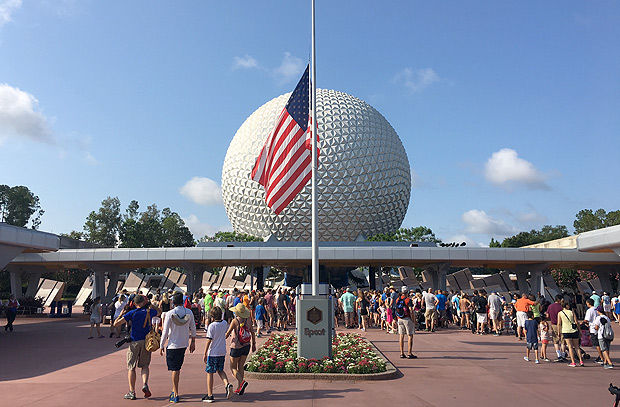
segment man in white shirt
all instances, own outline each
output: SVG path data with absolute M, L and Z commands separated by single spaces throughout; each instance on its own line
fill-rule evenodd
M 592 346 L 596 346 L 599 355 L 595 361 L 598 363 L 603 364 L 604 362 L 603 355 L 600 348 L 598 338 L 598 330 L 596 327 L 596 320 L 598 316 L 596 307 L 594 307 L 594 301 L 590 298 L 586 300 L 588 308 L 585 314 L 584 321 L 588 324 L 591 342 L 592 342 Z
M 174 293 L 173 300 L 174 309 L 168 312 L 164 313 L 164 322 L 160 346 L 160 354 L 164 355 L 164 345 L 168 342 L 167 348 L 165 348 L 168 370 L 172 372 L 172 376 L 173 390 L 170 396 L 170 402 L 175 403 L 179 401 L 178 385 L 179 385 L 180 372 L 184 359 L 185 352 L 188 346 L 191 354 L 195 349 L 196 325 L 192 311 L 183 306 L 183 295 L 180 293 Z
M 423 299 L 425 303 L 425 309 L 426 307 L 425 316 L 425 321 L 426 331 L 434 332 L 435 322 L 437 317 L 436 308 L 438 301 L 436 296 L 432 292 L 432 288 L 429 288 L 427 292 L 423 292 Z

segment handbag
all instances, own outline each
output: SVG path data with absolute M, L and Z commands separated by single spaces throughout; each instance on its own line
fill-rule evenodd
M 574 330 L 578 330 L 578 325 L 574 322 L 573 322 L 572 321 L 572 327 Z M 564 311 L 561 312 L 565 315 L 565 316 L 568 320 L 568 318 Z M 573 320 L 574 321 L 574 314 L 573 315 Z
M 154 330 L 152 324 L 149 333 L 145 337 L 145 349 L 149 352 L 154 352 L 158 350 L 160 345 L 161 338 L 161 334 L 155 331 Z M 145 321 L 143 327 L 146 327 L 147 323 L 150 319 L 150 310 L 147 310 L 147 316 L 145 317 Z

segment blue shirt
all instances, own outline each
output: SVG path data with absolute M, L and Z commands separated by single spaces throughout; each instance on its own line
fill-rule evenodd
M 538 343 L 538 325 L 537 321 L 532 319 L 532 320 L 529 319 L 525 321 L 526 337 L 527 344 L 528 343 Z
M 351 292 L 344 292 L 346 293 L 342 295 L 340 299 L 342 303 L 343 307 L 343 312 L 353 312 L 354 310 L 356 298 Z
M 264 316 L 266 312 L 264 306 L 259 304 L 259 305 L 256 306 L 255 313 L 255 319 L 258 320 L 264 320 Z
M 601 299 L 601 297 L 596 294 L 593 294 L 590 298 L 593 302 L 594 307 L 596 308 L 600 305 Z
M 147 318 L 147 308 L 138 308 L 127 313 L 122 317 L 127 321 L 131 321 L 131 338 L 133 341 L 144 340 L 146 336 L 149 332 L 151 327 L 151 323 L 150 319 L 157 315 L 157 311 L 153 309 L 149 308 L 148 310 L 149 316 L 145 327 L 145 318 Z
M 235 306 L 240 303 L 242 302 L 241 297 L 240 299 L 237 295 L 234 299 L 233 304 L 233 306 Z
M 445 310 L 446 301 L 447 299 L 445 295 L 441 294 L 437 294 L 436 297 L 438 301 L 437 308 L 437 310 Z

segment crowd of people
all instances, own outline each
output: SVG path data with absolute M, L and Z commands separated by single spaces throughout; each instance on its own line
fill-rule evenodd
M 412 351 L 413 333 L 417 330 L 432 332 L 452 325 L 462 330 L 470 330 L 474 334 L 499 336 L 503 334 L 514 334 L 518 340 L 527 342 L 525 361 L 530 361 L 532 350 L 535 356 L 534 362 L 551 361 L 547 354 L 548 345 L 553 344 L 556 354 L 555 362 L 568 362 L 569 367 L 584 366 L 584 358 L 589 357 L 581 346 L 597 348 L 597 357 L 595 361 L 607 369 L 613 369 L 613 364 L 609 356 L 611 342 L 614 336 L 611 322 L 620 323 L 620 297 L 612 297 L 605 291 L 601 297 L 594 291 L 590 294 L 558 294 L 552 303 L 542 296 L 523 293 L 522 295 L 514 294 L 507 298 L 496 292 L 487 293 L 485 289 L 475 290 L 471 293 L 440 290 L 410 290 L 403 286 L 400 293 L 393 287 L 386 287 L 383 291 L 375 290 L 364 291 L 347 289 L 337 293 L 335 301 L 337 326 L 340 314 L 346 329 L 359 328 L 362 332 L 374 327 L 383 330 L 387 334 L 396 333 L 400 335 L 401 358 L 416 358 Z M 409 355 L 403 352 L 404 336 L 409 336 Z
M 216 372 L 225 384 L 226 399 L 234 394 L 243 395 L 248 385 L 244 378 L 244 364 L 250 352 L 256 351 L 256 338 L 273 330 L 285 331 L 295 324 L 296 292 L 283 288 L 256 291 L 234 290 L 213 291 L 205 292 L 201 289 L 192 295 L 177 291 L 156 292 L 144 295 L 139 291 L 131 293 L 124 291 L 114 298 L 113 305 L 109 307 L 113 322 L 110 329 L 110 337 L 121 338 L 123 331 L 127 332 L 127 337 L 118 342 L 119 347 L 128 342 L 127 366 L 128 370 L 129 391 L 124 397 L 129 400 L 136 400 L 137 369 L 139 368 L 142 379 L 142 391 L 146 399 L 152 395 L 148 384 L 152 349 L 149 349 L 148 336 L 150 332 L 157 332 L 162 336 L 158 347 L 161 355 L 165 354 L 168 370 L 172 372 L 172 389 L 169 400 L 174 403 L 179 402 L 179 389 L 180 373 L 186 351 L 194 352 L 197 329 L 204 327 L 207 339 L 204 354 L 205 370 L 207 374 L 207 393 L 201 401 L 214 402 L 213 387 L 214 376 Z M 99 326 L 103 312 L 100 299 L 96 297 L 91 307 L 91 324 L 89 340 L 93 338 L 92 331 L 96 327 L 99 338 L 103 337 Z M 227 352 L 229 356 L 229 366 L 238 386 L 234 389 L 224 370 L 225 361 Z M 229 353 L 225 341 L 231 337 Z
M 552 344 L 556 353 L 554 362 L 569 362 L 570 367 L 583 366 L 588 355 L 581 347 L 591 346 L 597 349 L 598 356 L 595 361 L 607 369 L 614 369 L 609 353 L 613 335 L 612 322 L 620 323 L 620 299 L 605 293 L 600 297 L 596 292 L 586 295 L 558 294 L 552 303 L 540 295 L 524 294 L 505 297 L 496 292 L 487 293 L 483 288 L 472 293 L 427 289 L 429 290 L 387 287 L 383 290 L 340 289 L 332 295 L 336 328 L 343 325 L 345 329 L 377 329 L 389 334 L 399 334 L 400 358 L 417 359 L 413 346 L 414 332 L 423 330 L 430 333 L 451 327 L 462 330 L 468 330 L 477 335 L 512 335 L 526 344 L 525 361 L 552 361 L 547 352 L 548 345 Z M 129 333 L 129 347 L 127 359 L 129 391 L 124 398 L 135 400 L 136 369 L 141 369 L 144 396 L 148 398 L 151 394 L 148 383 L 151 352 L 146 349 L 146 335 L 152 331 L 161 332 L 160 353 L 165 354 L 168 370 L 172 372 L 171 402 L 178 402 L 180 372 L 186 350 L 194 353 L 196 330 L 204 327 L 207 339 L 204 357 L 207 376 L 207 392 L 202 401 L 213 402 L 213 379 L 216 372 L 224 383 L 227 398 L 234 394 L 243 395 L 248 384 L 244 379 L 243 366 L 250 352 L 256 350 L 256 339 L 275 330 L 282 331 L 295 326 L 296 293 L 293 289 L 261 290 L 214 290 L 206 292 L 202 289 L 191 295 L 173 290 L 145 295 L 124 291 L 116 297 L 110 311 L 113 322 L 110 329 L 110 337 L 120 337 L 124 329 Z M 90 339 L 94 328 L 101 339 L 100 324 L 103 312 L 100 299 L 96 298 L 92 305 Z M 231 336 L 232 340 L 228 353 L 230 370 L 238 383 L 235 391 L 224 370 L 226 354 L 226 340 Z

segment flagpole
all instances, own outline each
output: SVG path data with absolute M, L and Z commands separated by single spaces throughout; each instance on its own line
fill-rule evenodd
M 312 51 L 311 96 L 312 108 L 311 120 L 312 126 L 312 155 L 312 164 L 311 168 L 312 172 L 311 182 L 312 188 L 312 280 L 312 296 L 319 296 L 319 251 L 318 242 L 317 189 L 317 133 L 318 127 L 316 117 L 316 60 L 315 37 L 315 0 L 312 0 L 312 27 L 311 31 Z

